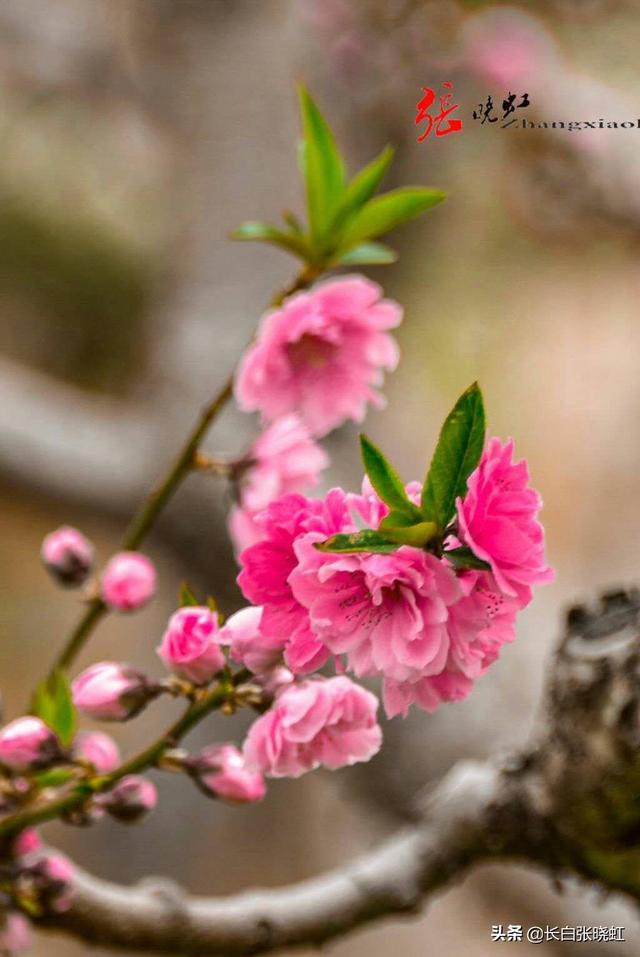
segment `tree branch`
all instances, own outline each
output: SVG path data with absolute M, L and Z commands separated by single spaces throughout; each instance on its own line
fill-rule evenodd
M 324 876 L 281 889 L 253 891 L 226 898 L 212 899 L 185 896 L 171 884 L 143 885 L 133 888 L 122 887 L 79 872 L 71 911 L 56 917 L 52 924 L 94 944 L 159 953 L 247 955 L 309 943 L 318 944 L 383 915 L 415 911 L 425 897 L 447 884 L 474 862 L 504 847 L 504 835 L 514 827 L 498 828 L 494 822 L 502 815 L 509 816 L 515 809 L 502 805 L 496 818 L 501 788 L 501 772 L 490 765 L 464 764 L 452 771 L 433 796 L 428 813 L 413 827 L 408 828 L 366 856 Z
M 501 761 L 458 764 L 422 803 L 415 823 L 372 852 L 324 876 L 284 888 L 253 891 L 226 898 L 212 899 L 186 896 L 168 881 L 123 888 L 79 871 L 73 905 L 67 913 L 47 918 L 44 923 L 95 944 L 137 951 L 161 953 L 247 955 L 306 944 L 319 944 L 376 918 L 415 911 L 421 904 L 483 859 L 517 860 L 535 865 L 556 877 L 569 873 L 640 900 L 640 807 L 637 798 L 640 775 L 640 597 L 637 592 L 605 594 L 596 612 L 573 608 L 555 659 L 545 703 L 543 729 L 528 748 Z

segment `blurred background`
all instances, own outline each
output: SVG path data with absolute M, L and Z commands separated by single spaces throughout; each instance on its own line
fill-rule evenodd
M 168 874 L 198 893 L 221 894 L 255 884 L 276 885 L 317 873 L 366 848 L 408 817 L 416 791 L 463 757 L 488 755 L 522 742 L 536 721 L 539 690 L 568 603 L 594 598 L 602 588 L 637 582 L 640 565 L 639 318 L 640 128 L 584 131 L 502 129 L 472 120 L 471 111 L 491 93 L 498 108 L 506 92 L 529 93 L 528 120 L 638 121 L 640 10 L 633 0 L 543 0 L 510 5 L 410 0 L 0 0 L 0 675 L 6 715 L 15 715 L 79 612 L 74 597 L 54 590 L 38 561 L 43 534 L 64 521 L 79 526 L 96 542 L 103 560 L 117 544 L 127 518 L 173 454 L 195 413 L 231 370 L 272 292 L 292 276 L 296 264 L 270 248 L 228 242 L 227 233 L 245 219 L 275 220 L 284 208 L 302 211 L 295 148 L 298 132 L 295 82 L 303 78 L 330 120 L 354 170 L 389 141 L 399 150 L 388 184 L 422 183 L 447 189 L 448 202 L 392 237 L 401 263 L 369 271 L 407 310 L 399 336 L 404 360 L 387 384 L 388 408 L 370 416 L 367 427 L 407 478 L 421 477 L 442 419 L 468 382 L 481 380 L 494 434 L 514 436 L 544 497 L 549 553 L 558 577 L 522 616 L 519 636 L 466 702 L 388 724 L 383 752 L 366 767 L 273 784 L 263 806 L 235 809 L 209 802 L 182 780 L 163 779 L 160 809 L 146 824 L 130 830 L 109 821 L 87 832 L 52 825 L 46 836 L 100 875 L 132 883 L 148 874 Z M 456 955 L 518 952 L 530 944 L 490 943 L 491 925 L 625 925 L 627 944 L 542 944 L 537 954 L 637 954 L 640 921 L 619 897 L 604 901 L 585 887 L 558 886 L 524 868 L 482 867 L 416 919 L 374 925 L 326 948 L 331 957 Z M 148 546 L 160 569 L 161 595 L 145 612 L 102 624 L 82 663 L 115 656 L 155 669 L 154 650 L 182 579 L 217 595 L 227 613 L 241 603 L 224 523 L 229 495 L 218 481 L 198 474 L 184 486 Z M 422 86 L 438 87 L 451 80 L 464 131 L 418 143 L 414 117 Z M 333 467 L 327 481 L 357 488 L 361 477 L 353 427 L 329 438 Z M 211 434 L 207 448 L 220 454 L 238 453 L 256 431 L 256 422 L 230 409 Z M 170 717 L 171 704 L 160 703 L 125 732 L 131 750 Z M 38 957 L 103 953 L 65 939 L 40 937 Z M 194 745 L 229 738 L 229 720 L 212 717 L 194 736 Z

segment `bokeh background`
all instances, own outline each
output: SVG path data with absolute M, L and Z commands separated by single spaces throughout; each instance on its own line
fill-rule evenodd
M 167 463 L 194 415 L 232 368 L 272 292 L 291 277 L 295 264 L 271 249 L 228 242 L 227 233 L 245 219 L 274 220 L 285 207 L 302 211 L 295 147 L 298 131 L 294 83 L 304 78 L 334 126 L 353 169 L 391 141 L 399 150 L 388 184 L 422 183 L 447 189 L 448 201 L 392 238 L 401 262 L 369 273 L 407 307 L 399 337 L 404 360 L 387 384 L 388 408 L 370 416 L 367 427 L 408 478 L 421 476 L 444 414 L 471 380 L 482 381 L 494 433 L 514 436 L 544 495 L 549 552 L 558 577 L 523 615 L 518 639 L 464 703 L 389 723 L 382 753 L 366 767 L 273 784 L 263 806 L 234 810 L 204 799 L 183 780 L 163 780 L 161 807 L 145 825 L 130 830 L 109 822 L 86 832 L 52 825 L 46 836 L 103 876 L 133 882 L 149 874 L 168 874 L 198 893 L 226 893 L 254 884 L 283 884 L 340 863 L 407 819 L 417 790 L 462 757 L 488 755 L 522 741 L 536 721 L 540 688 L 565 607 L 609 587 L 637 582 L 640 565 L 639 354 L 640 130 L 504 130 L 473 122 L 470 111 L 491 92 L 498 106 L 508 89 L 531 96 L 527 119 L 636 121 L 640 113 L 640 8 L 630 0 L 548 0 L 510 5 L 413 0 L 0 0 L 0 676 L 6 715 L 16 715 L 78 612 L 74 597 L 55 591 L 38 564 L 39 541 L 58 522 L 77 524 L 95 540 L 103 560 L 117 544 L 128 515 Z M 529 944 L 490 943 L 491 924 L 625 925 L 628 944 L 542 944 L 537 954 L 637 953 L 640 922 L 620 898 L 604 900 L 586 887 L 558 886 L 524 868 L 482 867 L 417 918 L 372 926 L 326 948 L 331 957 L 366 957 L 517 953 Z M 194 475 L 178 496 L 148 547 L 160 570 L 161 596 L 146 612 L 102 625 L 82 662 L 118 656 L 153 668 L 154 649 L 182 579 L 218 595 L 227 612 L 240 604 L 224 522 L 229 494 L 217 480 Z M 421 85 L 435 86 L 452 81 L 464 132 L 417 143 L 414 116 Z M 356 488 L 361 478 L 353 427 L 330 438 L 333 467 L 328 481 Z M 207 447 L 221 454 L 240 452 L 256 430 L 256 422 L 230 409 L 212 433 Z M 134 748 L 168 718 L 171 705 L 159 704 L 125 731 L 126 748 Z M 72 941 L 42 936 L 37 957 L 103 953 Z M 212 717 L 193 737 L 202 744 L 229 737 L 229 720 Z M 230 730 L 241 737 L 242 718 Z

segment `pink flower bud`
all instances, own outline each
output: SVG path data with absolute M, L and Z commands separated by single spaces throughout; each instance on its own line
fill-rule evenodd
M 0 953 L 12 955 L 24 954 L 30 950 L 32 942 L 30 924 L 24 915 L 15 911 L 10 911 L 0 919 Z
M 201 789 L 209 796 L 218 797 L 234 803 L 245 803 L 261 801 L 265 794 L 265 783 L 261 773 L 247 770 L 242 753 L 232 744 L 208 747 L 189 762 L 192 774 Z
M 263 633 L 260 626 L 263 610 L 261 606 L 249 606 L 238 611 L 229 618 L 222 629 L 220 638 L 223 644 L 229 644 L 231 657 L 255 673 L 262 673 L 274 667 L 281 658 L 286 637 L 269 637 Z
M 42 849 L 42 842 L 39 833 L 33 828 L 27 828 L 19 834 L 13 843 L 12 849 L 14 856 L 21 858 L 35 853 Z
M 92 665 L 78 676 L 72 683 L 72 693 L 74 702 L 77 708 L 88 716 L 98 720 L 109 721 L 125 721 L 137 715 L 160 691 L 159 686 L 150 682 L 145 675 L 131 666 L 121 663 L 105 661 Z
M 100 796 L 95 800 L 99 807 L 107 811 L 111 816 L 124 823 L 135 823 L 154 809 L 157 803 L 157 790 L 153 783 L 138 775 L 130 775 L 121 779 L 109 793 Z
M 46 536 L 42 543 L 41 556 L 43 563 L 52 576 L 61 584 L 70 587 L 79 586 L 84 582 L 93 565 L 94 550 L 90 541 L 78 530 L 69 526 L 63 526 Z
M 75 739 L 72 754 L 74 759 L 85 761 L 92 765 L 98 774 L 107 774 L 114 770 L 120 763 L 120 752 L 117 744 L 110 736 L 102 732 L 81 732 Z
M 64 856 L 57 852 L 46 851 L 41 854 L 36 861 L 23 872 L 22 879 L 28 881 L 37 896 L 40 907 L 60 913 L 68 910 L 71 904 L 72 883 L 74 878 L 74 868 L 70 861 Z
M 103 573 L 101 583 L 103 600 L 112 608 L 124 612 L 136 610 L 146 604 L 154 594 L 156 583 L 156 574 L 154 564 L 145 556 L 136 552 L 120 552 L 112 557 Z
M 47 767 L 63 757 L 62 750 L 55 734 L 41 719 L 33 716 L 25 716 L 15 720 L 0 730 L 0 764 L 13 771 L 24 771 Z
M 157 650 L 160 657 L 168 669 L 177 676 L 197 684 L 205 684 L 211 681 L 214 677 L 225 665 L 225 657 L 218 643 L 219 628 L 217 614 L 205 606 L 189 606 L 181 608 L 172 615 L 160 646 Z

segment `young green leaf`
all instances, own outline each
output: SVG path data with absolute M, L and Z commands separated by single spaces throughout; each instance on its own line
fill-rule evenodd
M 337 211 L 333 226 L 337 227 L 343 224 L 366 203 L 371 199 L 381 182 L 393 159 L 395 151 L 391 146 L 386 146 L 384 150 L 372 161 L 355 175 L 346 188 L 343 199 Z
M 459 570 L 469 569 L 490 570 L 491 568 L 490 564 L 477 557 L 470 548 L 463 546 L 452 550 L 444 552 L 444 556 Z
M 381 235 L 414 218 L 444 200 L 446 194 L 440 190 L 424 187 L 404 187 L 389 192 L 370 200 L 356 213 L 346 225 L 340 239 L 341 246 L 347 248 Z
M 285 210 L 282 215 L 285 222 L 289 227 L 292 233 L 302 236 L 304 231 L 302 224 L 296 215 L 289 210 Z
M 305 261 L 309 258 L 309 251 L 305 240 L 301 235 L 280 230 L 267 224 L 251 221 L 243 224 L 229 234 L 231 239 L 242 241 L 261 241 L 282 247 Z
M 180 585 L 179 596 L 180 607 L 197 606 L 201 604 L 197 597 L 186 581 Z
M 41 718 L 44 723 L 55 732 L 63 746 L 71 745 L 75 732 L 77 716 L 68 679 L 64 671 L 58 669 L 47 679 L 36 688 L 32 705 L 32 713 Z
M 34 778 L 35 783 L 41 788 L 54 787 L 58 787 L 70 780 L 74 775 L 73 769 L 65 768 L 51 768 L 36 775 Z
M 474 383 L 460 397 L 443 425 L 434 455 L 423 487 L 421 501 L 423 518 L 436 522 L 440 530 L 444 529 L 454 514 L 456 497 L 465 495 L 467 479 L 478 463 L 484 446 L 486 425 L 483 398 L 478 384 Z
M 414 522 L 405 515 L 392 510 L 380 523 L 378 531 L 390 540 L 399 544 L 411 545 L 417 547 L 422 547 L 436 536 L 438 529 L 435 523 L 427 521 Z
M 342 266 L 365 265 L 377 265 L 390 264 L 397 261 L 398 257 L 397 253 L 387 245 L 376 242 L 365 242 L 342 254 L 338 253 L 335 258 L 331 261 L 331 265 Z
M 302 119 L 304 149 L 301 151 L 300 158 L 306 190 L 309 225 L 312 238 L 316 240 L 324 236 L 333 219 L 344 194 L 344 165 L 331 130 L 305 86 L 300 87 L 300 104 Z
M 379 448 L 372 443 L 365 435 L 361 433 L 360 438 L 361 449 L 365 470 L 374 489 L 382 500 L 393 509 L 408 516 L 415 521 L 420 521 L 422 517 L 420 510 L 409 500 L 402 482 L 398 475 Z
M 343 533 L 335 535 L 325 541 L 316 543 L 314 547 L 320 551 L 332 553 L 393 553 L 399 546 L 390 541 L 377 531 L 367 529 L 354 533 Z

